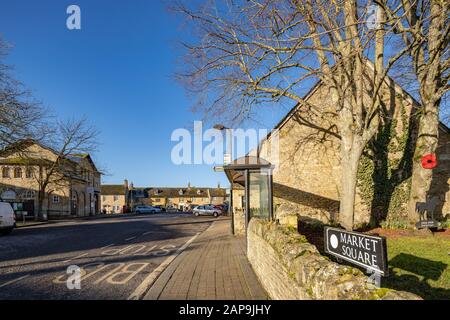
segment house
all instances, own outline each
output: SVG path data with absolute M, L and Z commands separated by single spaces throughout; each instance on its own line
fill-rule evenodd
M 43 192 L 41 218 L 56 218 L 74 216 L 87 216 L 99 213 L 100 209 L 99 204 L 101 175 L 89 154 L 73 154 L 65 156 L 55 167 L 54 165 L 58 158 L 58 152 L 34 140 L 23 140 L 0 151 L 0 199 L 11 203 L 17 213 L 25 213 L 29 216 L 37 216 L 39 205 L 39 193 Z M 48 184 L 44 191 L 40 186 L 47 180 Z M 50 173 L 53 166 L 54 172 Z
M 102 211 L 109 214 L 124 213 L 124 209 L 126 205 L 126 195 L 128 188 L 128 183 L 125 179 L 125 183 L 122 185 L 101 185 L 101 207 Z
M 335 124 L 339 121 L 329 98 L 331 94 L 326 86 L 319 81 L 304 98 L 309 105 L 297 105 L 277 124 L 272 132 L 246 157 L 237 160 L 225 170 L 232 185 L 232 203 L 234 214 L 234 229 L 239 233 L 243 233 L 245 229 L 244 213 L 246 193 L 248 193 L 250 217 L 255 213 L 261 211 L 261 205 L 251 199 L 258 198 L 260 203 L 273 206 L 273 218 L 295 224 L 298 216 L 310 217 L 325 223 L 339 222 L 339 204 L 341 184 L 340 145 L 339 137 Z M 381 89 L 383 105 L 387 116 L 384 125 L 363 153 L 359 166 L 355 210 L 355 227 L 384 222 L 395 224 L 407 223 L 407 203 L 409 198 L 415 141 L 418 127 L 416 115 L 420 104 L 389 77 Z M 439 163 L 433 171 L 432 185 L 429 195 L 437 201 L 436 214 L 442 218 L 450 215 L 450 129 L 443 124 L 439 126 L 439 145 L 436 153 Z M 246 192 L 244 169 L 250 172 L 262 172 L 266 169 L 272 175 L 269 195 L 256 183 L 250 177 L 248 191 Z M 250 169 L 241 164 L 253 157 L 259 161 L 264 160 L 273 165 L 262 169 L 258 168 Z M 271 198 L 272 204 L 267 204 L 266 196 Z M 279 152 L 271 152 L 274 148 Z

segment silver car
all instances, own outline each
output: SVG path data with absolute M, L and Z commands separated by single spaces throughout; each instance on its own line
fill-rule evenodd
M 206 215 L 210 215 L 216 217 L 217 217 L 221 214 L 221 210 L 213 206 L 209 205 L 200 205 L 202 206 L 198 206 L 193 209 L 193 213 L 195 216 Z

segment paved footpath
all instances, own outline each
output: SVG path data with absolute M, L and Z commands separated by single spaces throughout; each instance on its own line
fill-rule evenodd
M 230 220 L 217 220 L 208 229 L 201 234 L 163 271 L 144 296 L 145 300 L 167 299 L 210 300 L 236 300 L 251 299 L 264 300 L 268 298 L 264 290 L 261 286 L 247 259 L 245 252 L 245 241 L 243 237 L 235 237 L 230 234 Z

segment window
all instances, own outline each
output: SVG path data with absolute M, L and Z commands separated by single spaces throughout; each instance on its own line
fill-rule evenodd
M 113 199 L 115 200 L 113 201 L 118 201 L 118 196 L 116 195 L 114 195 Z
M 34 199 L 35 197 L 35 191 L 33 190 L 29 190 L 25 192 L 24 198 L 30 200 Z
M 159 198 L 152 200 L 156 203 L 159 203 L 160 201 L 160 199 Z
M 22 170 L 19 166 L 19 168 L 15 168 L 14 171 L 14 178 L 22 178 Z
M 59 203 L 60 201 L 60 197 L 57 195 L 55 195 L 51 198 L 53 199 L 53 203 Z
M 5 178 L 10 178 L 10 169 L 7 167 L 3 167 L 2 172 L 2 177 Z
M 29 179 L 33 178 L 33 168 L 27 168 L 26 171 L 26 178 Z

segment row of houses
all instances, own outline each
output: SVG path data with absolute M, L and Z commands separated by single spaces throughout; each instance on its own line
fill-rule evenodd
M 194 205 L 217 204 L 222 204 L 227 201 L 227 193 L 225 188 L 221 188 L 219 184 L 216 188 L 202 187 L 194 187 L 189 184 L 184 187 L 135 187 L 126 180 L 123 185 L 102 185 L 101 190 L 101 207 L 103 212 L 110 213 L 122 213 L 137 205 L 145 205 L 158 206 L 166 208 L 174 208 L 180 210 L 185 210 Z

